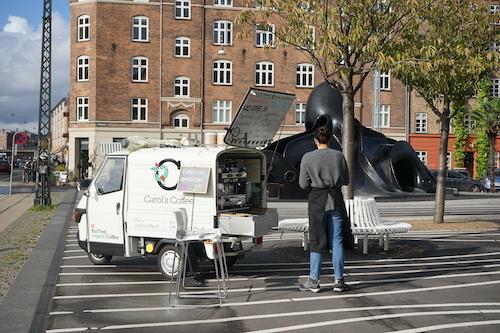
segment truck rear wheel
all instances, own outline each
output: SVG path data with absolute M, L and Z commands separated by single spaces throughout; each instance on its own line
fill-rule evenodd
M 163 246 L 158 255 L 158 266 L 161 273 L 164 277 L 170 279 L 173 273 L 174 278 L 178 274 L 179 270 L 180 260 L 180 256 L 179 249 L 176 249 L 174 245 L 170 244 Z
M 87 254 L 89 258 L 95 265 L 104 265 L 108 263 L 112 258 L 112 256 L 111 255 L 107 255 L 97 254 L 91 252 Z

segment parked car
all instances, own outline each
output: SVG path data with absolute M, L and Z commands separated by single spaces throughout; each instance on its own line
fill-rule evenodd
M 495 175 L 494 186 L 496 191 L 500 191 L 500 168 L 498 168 L 494 170 Z M 490 181 L 489 176 L 486 176 L 483 183 L 485 191 L 490 191 Z
M 446 187 L 455 188 L 459 191 L 480 192 L 484 190 L 483 183 L 475 180 L 467 176 L 460 172 L 452 170 L 448 170 L 446 180 Z M 437 179 L 437 171 L 431 171 L 431 174 Z
M 0 160 L 0 173 L 6 173 L 10 174 L 11 171 L 10 164 L 7 160 Z

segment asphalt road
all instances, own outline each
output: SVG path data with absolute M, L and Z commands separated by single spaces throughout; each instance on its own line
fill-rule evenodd
M 106 330 L 122 332 L 312 332 L 427 332 L 437 330 L 453 332 L 500 332 L 500 232 L 466 233 L 412 233 L 403 239 L 392 240 L 389 253 L 382 252 L 375 241 L 370 244 L 369 255 L 364 256 L 357 252 L 346 254 L 346 280 L 352 289 L 342 294 L 334 294 L 331 289 L 331 266 L 324 260 L 321 282 L 323 291 L 317 294 L 297 291 L 297 282 L 308 274 L 308 255 L 300 245 L 300 235 L 291 233 L 281 238 L 279 234 L 266 235 L 263 246 L 249 253 L 231 269 L 229 297 L 225 301 L 222 308 L 208 308 L 186 309 L 168 307 L 169 282 L 162 279 L 156 267 L 156 260 L 116 258 L 107 266 L 93 266 L 76 242 L 76 229 L 73 225 L 68 232 L 54 297 L 47 323 L 47 332 L 71 332 L 95 330 Z M 209 286 L 214 286 L 211 275 L 207 273 Z

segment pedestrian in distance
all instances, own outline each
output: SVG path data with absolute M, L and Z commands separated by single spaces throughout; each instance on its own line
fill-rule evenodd
M 353 247 L 352 237 L 344 203 L 341 187 L 349 183 L 349 176 L 346 162 L 342 152 L 329 148 L 329 143 L 332 138 L 332 130 L 329 124 L 316 128 L 313 139 L 317 149 L 305 154 L 301 160 L 299 182 L 300 187 L 308 191 L 309 238 L 310 246 L 310 273 L 307 281 L 299 285 L 300 291 L 311 291 L 316 293 L 320 291 L 320 277 L 323 253 L 328 248 L 332 248 L 332 261 L 335 279 L 333 288 L 333 292 L 343 292 L 346 288 L 343 275 L 344 271 L 344 246 Z

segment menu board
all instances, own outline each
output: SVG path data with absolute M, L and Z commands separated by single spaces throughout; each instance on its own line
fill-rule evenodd
M 198 193 L 203 194 L 207 193 L 209 180 L 210 176 L 211 168 L 184 167 L 181 167 L 179 179 L 177 186 L 177 190 L 182 192 L 191 193 Z

